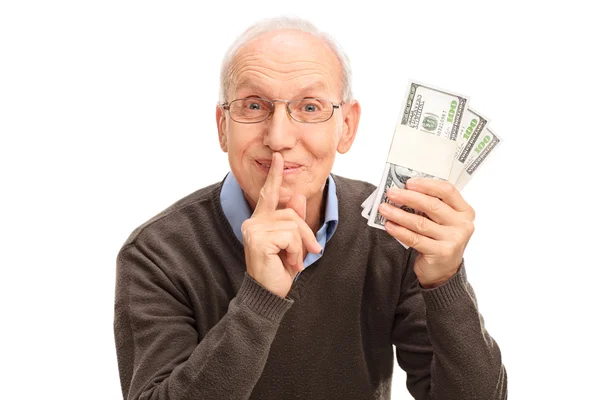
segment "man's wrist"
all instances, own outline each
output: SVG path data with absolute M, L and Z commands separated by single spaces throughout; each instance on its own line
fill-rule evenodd
M 461 260 L 461 261 L 451 274 L 449 274 L 435 281 L 428 282 L 422 283 L 424 282 L 419 281 L 421 288 L 426 289 L 434 289 L 443 285 L 451 279 L 456 275 L 463 264 L 464 260 Z
M 459 267 L 459 269 L 455 275 L 441 285 L 434 288 L 425 288 L 420 285 L 422 294 L 427 308 L 431 310 L 439 310 L 450 306 L 457 299 L 467 294 L 467 280 L 464 262 Z

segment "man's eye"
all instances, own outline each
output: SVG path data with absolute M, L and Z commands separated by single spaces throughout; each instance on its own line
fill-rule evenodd
M 301 110 L 302 112 L 311 113 L 321 112 L 322 111 L 324 107 L 322 103 L 318 100 L 309 100 L 307 99 L 302 102 L 301 106 Z
M 247 108 L 251 110 L 259 110 L 261 109 L 261 105 L 258 103 L 255 102 L 253 103 L 248 104 Z
M 318 111 L 318 107 L 314 104 L 305 104 L 303 108 L 303 111 L 308 112 L 313 112 Z

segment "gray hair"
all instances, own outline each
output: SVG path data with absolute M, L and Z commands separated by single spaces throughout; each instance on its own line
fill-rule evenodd
M 319 31 L 313 24 L 303 19 L 295 17 L 276 17 L 262 20 L 252 25 L 235 40 L 226 53 L 221 66 L 219 99 L 220 103 L 226 102 L 226 98 L 232 79 L 232 62 L 240 48 L 255 38 L 265 33 L 280 30 L 297 30 L 309 33 L 325 42 L 337 56 L 342 68 L 342 102 L 350 102 L 353 98 L 351 87 L 351 81 L 352 73 L 349 59 L 347 55 L 341 47 L 331 36 L 324 32 Z

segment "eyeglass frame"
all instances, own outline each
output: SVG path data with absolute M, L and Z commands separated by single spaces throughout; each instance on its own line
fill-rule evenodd
M 230 102 L 226 102 L 221 104 L 222 109 L 226 110 L 234 122 L 245 124 L 254 124 L 263 122 L 271 118 L 275 110 L 275 102 L 281 102 L 286 103 L 286 112 L 293 120 L 300 123 L 311 124 L 323 123 L 329 120 L 333 117 L 335 110 L 340 108 L 344 103 L 343 101 L 338 104 L 333 103 L 331 100 L 324 98 L 318 98 L 308 97 L 289 100 L 283 99 L 271 99 L 256 97 L 248 97 L 244 98 L 235 99 Z M 322 121 L 309 122 L 305 121 L 300 121 L 293 117 L 290 107 L 291 102 L 299 101 L 300 100 L 325 100 L 332 104 L 332 111 L 330 116 L 326 119 Z M 271 104 L 271 108 L 269 113 L 263 120 L 252 122 L 241 122 L 236 120 L 231 116 L 230 105 L 234 102 L 240 100 L 252 100 L 250 99 L 265 100 Z

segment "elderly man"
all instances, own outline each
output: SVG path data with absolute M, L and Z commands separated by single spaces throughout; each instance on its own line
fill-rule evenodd
M 391 200 L 428 213 L 429 219 L 392 207 L 380 210 L 388 220 L 386 231 L 370 228 L 361 217 L 361 202 L 374 190 L 374 185 L 330 174 L 336 153 L 348 152 L 356 136 L 361 106 L 351 97 L 349 61 L 333 40 L 302 20 L 276 19 L 255 24 L 232 46 L 223 63 L 220 101 L 215 113 L 221 149 L 228 154 L 231 172 L 220 182 L 193 192 L 135 230 L 118 254 L 114 326 L 122 390 L 125 399 L 390 399 L 395 344 L 397 362 L 407 373 L 407 388 L 416 399 L 506 399 L 506 376 L 498 346 L 485 330 L 462 260 L 464 250 L 473 231 L 474 212 L 450 183 L 423 179 L 409 179 L 407 189 L 388 194 Z M 407 251 L 396 239 L 413 246 Z

